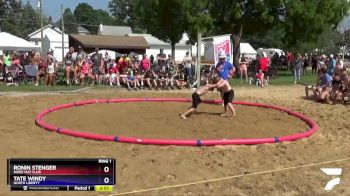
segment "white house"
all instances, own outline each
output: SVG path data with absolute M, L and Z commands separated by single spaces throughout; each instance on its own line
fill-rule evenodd
M 43 42 L 43 54 L 47 54 L 47 52 L 51 49 L 52 49 L 54 53 L 54 56 L 58 62 L 62 61 L 62 34 L 47 34 L 44 39 Z M 64 34 L 64 55 L 68 52 L 69 48 L 69 42 L 68 35 L 66 34 Z
M 160 40 L 157 38 L 149 34 L 128 34 L 128 36 L 143 36 L 147 42 L 150 46 L 150 48 L 145 50 L 149 58 L 152 54 L 156 60 L 156 57 L 158 53 L 159 55 L 160 49 L 163 49 L 165 54 L 167 55 L 171 54 L 171 46 L 170 44 Z M 182 61 L 187 52 L 190 52 L 191 48 L 191 45 L 187 44 L 188 39 L 189 40 L 188 35 L 184 33 L 181 40 L 175 45 L 175 61 L 179 62 Z
M 28 41 L 40 47 L 41 47 L 41 29 L 39 29 L 33 32 L 28 35 Z M 61 30 L 57 27 L 55 28 L 50 24 L 43 27 L 43 38 L 47 35 L 61 35 Z

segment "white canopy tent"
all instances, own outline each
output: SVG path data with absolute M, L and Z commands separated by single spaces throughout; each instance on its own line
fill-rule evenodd
M 245 54 L 245 57 L 252 58 L 252 59 L 256 59 L 257 52 L 256 51 L 249 43 L 240 43 L 240 52 L 241 56 L 243 54 Z
M 21 38 L 15 36 L 11 34 L 4 32 L 0 32 L 0 50 L 8 50 L 25 51 L 29 51 L 34 50 L 39 51 L 40 49 L 40 47 L 33 44 Z

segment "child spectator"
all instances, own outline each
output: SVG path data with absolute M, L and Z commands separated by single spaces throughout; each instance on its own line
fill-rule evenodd
M 56 68 L 52 58 L 48 58 L 47 60 L 46 75 L 46 80 L 45 78 L 46 83 L 48 86 L 53 85 L 54 85 L 54 81 L 53 80 L 55 76 L 55 70 Z
M 262 87 L 262 88 L 266 86 L 264 84 L 265 79 L 264 74 L 262 71 L 263 70 L 259 70 L 257 74 L 256 72 L 255 81 L 256 85 Z M 251 85 L 253 80 L 251 77 L 250 81 L 250 85 Z
M 127 69 L 126 73 L 127 77 L 125 78 L 125 82 L 129 91 L 131 91 L 131 87 L 132 87 L 136 90 L 134 91 L 137 91 L 137 81 L 134 75 L 133 70 L 131 66 L 130 65 Z
M 136 85 L 139 89 L 143 88 L 143 84 L 144 85 L 140 70 L 140 65 L 136 65 L 131 69 L 133 69 L 133 73 L 136 81 Z
M 169 66 L 168 71 L 168 77 L 170 84 L 171 88 L 174 89 L 174 84 L 178 89 L 182 89 L 180 88 L 179 79 L 179 75 L 177 74 L 178 70 L 176 63 L 173 63 L 173 64 Z
M 164 91 L 165 89 L 168 90 L 168 80 L 167 73 L 164 71 L 160 71 L 159 74 L 159 78 L 160 86 Z
M 36 74 L 36 81 L 35 86 L 38 86 L 39 84 L 40 78 L 43 77 L 45 78 L 47 67 L 47 65 L 42 58 L 39 60 L 38 69 L 38 70 Z
M 121 58 L 119 59 L 118 64 L 120 73 L 122 73 L 126 72 L 127 67 L 129 66 L 130 60 L 126 55 L 127 54 L 123 54 Z
M 152 89 L 152 85 L 154 85 L 157 89 L 157 83 L 154 71 L 151 69 L 147 71 L 146 72 L 144 76 L 144 81 L 145 79 L 146 83 L 150 90 Z
M 92 86 L 94 83 L 94 79 L 95 79 L 92 73 L 91 68 L 91 64 L 90 64 L 85 60 L 83 60 L 81 66 L 81 70 L 79 78 L 80 78 L 80 84 L 83 85 L 84 85 L 84 81 L 86 77 L 89 77 L 92 81 Z
M 116 63 L 115 64 L 113 59 L 112 61 L 113 62 L 109 64 L 108 73 L 107 75 L 110 87 L 111 85 L 112 87 L 114 83 L 117 83 L 117 86 L 120 86 L 120 82 L 119 73 L 118 67 Z

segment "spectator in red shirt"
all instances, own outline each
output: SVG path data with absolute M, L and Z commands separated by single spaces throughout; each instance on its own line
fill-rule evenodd
M 144 53 L 143 58 L 141 62 L 141 66 L 142 70 L 143 73 L 147 72 L 150 68 L 150 61 L 147 57 L 147 54 L 145 54 Z
M 270 60 L 267 56 L 265 52 L 263 52 L 263 58 L 262 56 L 259 60 L 259 70 L 263 70 L 262 71 L 266 77 L 267 82 L 269 83 L 270 81 L 269 82 L 269 77 L 268 73 L 269 69 Z
M 81 66 L 80 79 L 81 85 L 84 85 L 84 81 L 85 77 L 89 77 L 93 82 L 94 84 L 94 80 L 95 78 L 92 73 L 91 69 L 91 65 L 85 60 L 83 60 Z

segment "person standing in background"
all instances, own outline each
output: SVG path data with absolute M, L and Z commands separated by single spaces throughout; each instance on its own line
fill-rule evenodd
M 302 73 L 303 75 L 307 75 L 307 67 L 309 66 L 310 62 L 311 62 L 309 57 L 307 53 L 305 53 L 305 56 L 303 58 L 303 69 Z
M 297 54 L 297 58 L 295 60 L 293 65 L 294 75 L 294 84 L 296 84 L 300 82 L 300 77 L 301 73 L 302 65 L 303 60 L 300 54 Z
M 77 59 L 77 64 L 80 65 L 83 63 L 81 62 L 87 58 L 87 54 L 84 52 L 81 46 L 78 46 L 78 50 L 77 57 L 76 61 Z
M 163 53 L 164 50 L 162 49 L 160 49 L 160 52 L 157 56 L 157 61 L 158 65 L 157 70 L 158 72 L 158 70 L 165 71 L 166 65 L 166 54 Z
M 185 71 L 185 74 L 184 79 L 188 86 L 192 84 L 192 58 L 189 54 L 189 52 L 186 52 L 186 54 L 183 60 L 184 67 Z
M 103 69 L 103 61 L 102 54 L 99 53 L 99 48 L 95 48 L 95 52 L 92 56 L 92 61 L 93 65 L 92 68 L 93 76 L 94 76 L 96 81 L 99 83 L 100 81 L 99 75 L 101 74 L 101 70 Z
M 327 68 L 327 72 L 332 78 L 334 75 L 334 74 L 336 67 L 336 59 L 335 61 L 334 57 L 332 53 L 330 56 L 329 62 L 329 66 Z
M 240 78 L 242 84 L 243 81 L 243 75 L 245 78 L 246 82 L 248 82 L 248 77 L 247 70 L 249 62 L 248 58 L 246 58 L 244 52 L 242 55 L 242 58 L 240 58 L 240 63 L 239 61 L 240 68 L 239 66 L 240 72 Z
M 150 62 L 152 66 L 154 63 L 154 57 L 152 53 L 149 59 L 150 59 Z
M 294 59 L 293 53 L 291 52 L 287 52 L 287 56 L 288 66 L 288 70 L 292 70 L 292 63 Z
M 264 75 L 266 78 L 267 83 L 271 82 L 270 81 L 269 70 L 270 60 L 267 56 L 266 52 L 264 52 L 262 53 L 263 57 L 259 58 L 258 62 L 259 64 L 259 68 L 264 74 Z M 263 82 L 265 82 L 264 80 Z

